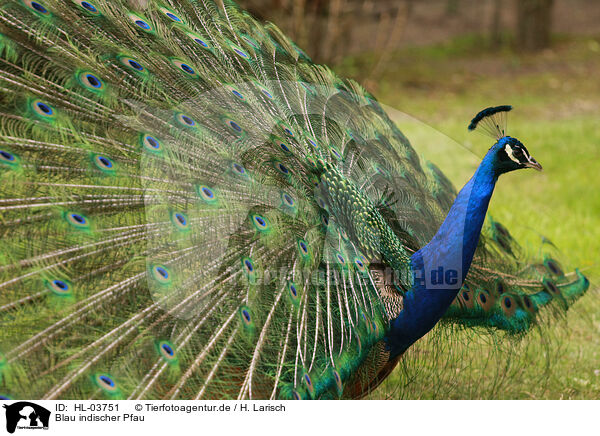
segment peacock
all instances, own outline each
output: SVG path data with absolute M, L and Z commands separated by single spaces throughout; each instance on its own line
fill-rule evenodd
M 531 259 L 502 224 L 487 216 L 487 208 L 500 175 L 524 168 L 542 169 L 522 142 L 506 134 L 507 105 L 490 107 L 477 114 L 468 127 L 488 134 L 494 141 L 472 178 L 458 193 L 438 167 L 419 156 L 376 99 L 356 82 L 336 76 L 328 67 L 316 64 L 273 24 L 262 24 L 229 0 L 1 0 L 0 7 L 0 394 L 5 398 L 54 399 L 319 399 L 362 398 L 391 373 L 406 351 L 439 322 L 522 335 L 534 326 L 540 310 L 565 311 L 589 288 L 589 280 L 578 270 L 568 274 L 552 251 Z

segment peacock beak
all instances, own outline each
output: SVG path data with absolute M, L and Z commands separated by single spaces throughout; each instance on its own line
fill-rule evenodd
M 528 168 L 532 168 L 538 171 L 542 171 L 543 168 L 541 164 L 540 164 L 532 157 L 531 156 L 528 160 L 528 162 L 523 165 Z

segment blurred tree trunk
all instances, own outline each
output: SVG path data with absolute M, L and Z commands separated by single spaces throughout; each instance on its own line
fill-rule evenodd
M 502 41 L 501 19 L 502 9 L 502 0 L 493 0 L 493 4 L 492 19 L 490 37 L 490 42 L 492 47 L 496 48 L 500 46 Z
M 317 63 L 334 64 L 350 53 L 356 53 L 360 50 L 377 52 L 383 56 L 376 64 L 376 72 L 387 62 L 390 51 L 397 45 L 407 20 L 405 16 L 412 8 L 414 0 L 236 0 L 240 5 L 248 10 L 259 19 L 265 21 L 273 21 Z M 460 0 L 446 0 L 456 6 Z
M 397 46 L 399 40 L 413 12 L 414 5 L 413 0 L 404 0 L 404 8 L 399 5 L 392 20 L 390 11 L 387 16 L 380 20 L 381 33 L 385 33 L 386 37 L 384 42 L 376 44 L 376 52 L 380 53 L 379 58 L 367 77 L 361 79 L 364 83 L 365 87 L 371 91 L 376 92 L 378 88 L 379 77 L 381 72 L 389 61 L 392 56 L 392 49 Z M 389 20 L 390 25 L 383 25 L 385 19 Z
M 447 0 L 446 5 L 446 12 L 445 10 L 446 15 L 450 16 L 451 15 L 457 15 L 459 8 L 459 0 Z
M 554 4 L 554 0 L 516 0 L 517 18 L 517 41 L 519 48 L 527 50 L 538 50 L 548 47 L 550 44 L 552 9 Z

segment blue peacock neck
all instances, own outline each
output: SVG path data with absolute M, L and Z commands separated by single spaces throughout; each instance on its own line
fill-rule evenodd
M 392 358 L 404 352 L 407 348 L 424 335 L 438 322 L 454 299 L 461 287 L 470 267 L 479 239 L 481 230 L 493 191 L 499 175 L 496 169 L 496 151 L 494 146 L 484 158 L 474 175 L 458 194 L 447 216 L 436 234 L 428 244 L 412 255 L 410 260 L 413 277 L 413 286 L 404 296 L 404 306 L 398 317 L 392 321 L 386 340 Z

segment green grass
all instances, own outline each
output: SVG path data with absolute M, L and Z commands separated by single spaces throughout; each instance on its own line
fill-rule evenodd
M 396 52 L 373 91 L 382 102 L 424 122 L 420 123 L 396 113 L 391 114 L 417 150 L 440 167 L 459 188 L 470 177 L 492 140 L 476 133 L 468 133 L 466 127 L 471 117 L 484 106 L 511 103 L 515 108 L 509 116 L 509 134 L 519 138 L 544 168 L 544 172 L 521 171 L 501 177 L 489 213 L 509 228 L 516 237 L 532 250 L 538 249 L 542 235 L 550 239 L 561 251 L 569 266 L 582 268 L 592 278 L 592 288 L 597 287 L 600 270 L 600 98 L 600 44 L 597 39 L 560 39 L 552 49 L 534 55 L 516 53 L 506 48 L 492 53 L 481 46 L 476 37 L 470 36 L 432 47 L 411 48 Z M 522 340 L 503 340 L 502 335 L 477 334 L 459 329 L 449 334 L 447 329 L 438 328 L 407 354 L 408 369 L 398 368 L 371 397 L 376 398 L 600 398 L 600 294 L 594 290 L 577 302 L 564 319 L 550 321 Z M 357 76 L 374 57 L 346 59 L 338 68 L 340 74 Z

